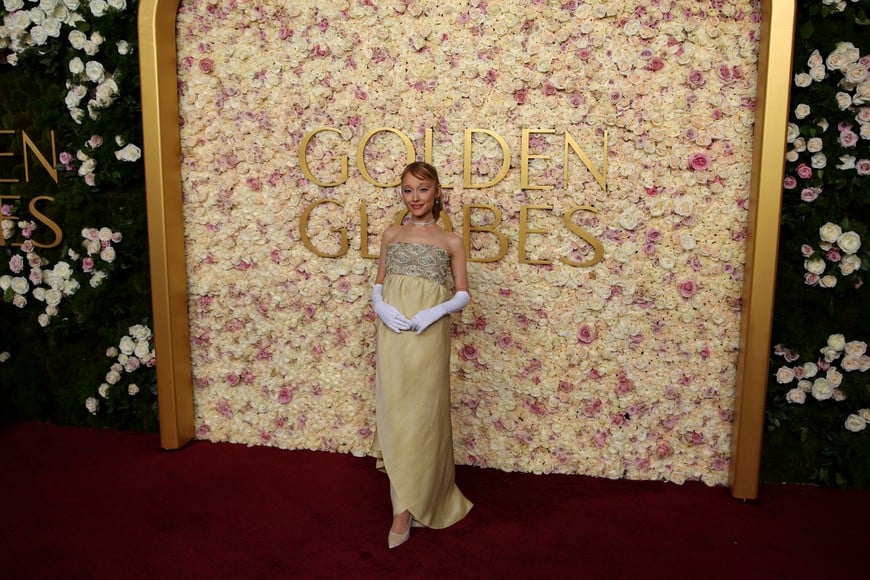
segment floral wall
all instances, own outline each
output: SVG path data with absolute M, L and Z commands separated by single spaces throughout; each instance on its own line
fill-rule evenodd
M 764 452 L 764 477 L 771 480 L 809 481 L 828 485 L 870 487 L 870 389 L 866 315 L 870 308 L 865 282 L 870 263 L 867 245 L 870 175 L 870 43 L 868 39 L 870 16 L 866 2 L 799 2 L 791 107 L 783 198 L 783 211 L 773 341 L 767 409 L 768 432 Z
M 151 314 L 142 163 L 136 18 L 137 3 L 124 0 L 4 0 L 0 9 L 0 207 L 0 321 L 0 419 L 42 421 L 149 430 L 157 428 L 155 364 L 150 325 Z
M 380 235 L 403 207 L 393 183 L 407 159 L 405 135 L 418 159 L 430 155 L 447 187 L 446 210 L 454 229 L 469 239 L 471 305 L 454 318 L 452 395 L 456 462 L 500 469 L 721 484 L 727 480 L 746 228 L 759 21 L 757 1 L 567 2 L 220 2 L 182 1 L 178 17 L 178 56 L 187 250 L 197 434 L 201 439 L 367 454 L 373 430 L 374 320 L 369 301 Z M 588 155 L 588 168 L 572 150 L 564 156 L 566 134 Z M 323 126 L 336 130 L 317 134 L 303 150 L 309 173 L 303 171 L 300 147 L 305 137 Z M 474 128 L 467 168 L 465 130 Z M 523 153 L 523 130 L 530 130 L 527 157 Z

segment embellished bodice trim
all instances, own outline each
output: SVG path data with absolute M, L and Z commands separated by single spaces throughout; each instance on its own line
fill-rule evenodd
M 386 274 L 413 276 L 427 279 L 447 287 L 451 277 L 450 262 L 450 255 L 444 248 L 427 244 L 400 242 L 393 242 L 388 245 L 386 253 Z

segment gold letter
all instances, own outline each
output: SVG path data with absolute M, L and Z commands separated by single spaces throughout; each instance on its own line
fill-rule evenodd
M 518 250 L 520 263 L 533 264 L 551 264 L 552 260 L 537 260 L 529 259 L 526 255 L 526 242 L 528 233 L 539 234 L 547 233 L 547 229 L 530 229 L 528 226 L 528 209 L 552 210 L 552 206 L 536 205 L 522 205 L 520 212 L 519 249 Z
M 36 209 L 36 202 L 43 200 L 54 201 L 54 197 L 44 196 L 38 196 L 31 199 L 29 203 L 29 211 L 36 219 L 38 221 L 46 225 L 54 233 L 55 237 L 54 241 L 49 244 L 45 244 L 39 243 L 34 240 L 34 246 L 41 248 L 50 248 L 58 246 L 61 243 L 63 235 L 59 226 L 52 220 Z
M 569 170 L 568 159 L 569 146 L 575 152 L 582 162 L 592 174 L 600 186 L 606 191 L 607 187 L 608 159 L 608 134 L 606 130 L 604 132 L 604 141 L 602 149 L 602 166 L 600 171 L 594 167 L 590 158 L 577 143 L 570 134 L 566 131 L 565 136 L 564 159 L 564 179 L 566 186 L 568 183 Z
M 368 248 L 368 226 L 367 205 L 364 200 L 360 202 L 360 253 L 362 258 L 371 259 L 377 259 L 379 255 L 369 253 Z
M 340 233 L 341 245 L 339 252 L 332 254 L 322 252 L 315 248 L 308 235 L 308 227 L 309 217 L 314 208 L 322 204 L 331 203 L 338 205 L 339 207 L 343 207 L 339 202 L 329 199 L 323 199 L 315 202 L 308 206 L 300 219 L 300 234 L 303 244 L 316 255 L 321 257 L 334 258 L 340 257 L 346 255 L 348 248 L 348 238 L 346 228 L 330 228 L 333 233 Z
M 25 172 L 25 181 L 29 183 L 29 172 L 28 157 L 27 153 L 29 148 L 34 153 L 39 161 L 52 178 L 55 183 L 58 184 L 58 176 L 57 171 L 51 163 L 46 159 L 26 133 L 22 131 L 23 152 Z M 53 129 L 50 133 L 51 137 L 52 155 L 53 160 L 57 159 L 55 141 Z
M 465 129 L 464 152 L 464 177 L 463 182 L 465 188 L 485 188 L 493 186 L 503 179 L 509 170 L 510 162 L 510 155 L 509 148 L 505 140 L 498 134 L 492 131 L 485 129 Z M 486 183 L 474 185 L 471 182 L 472 136 L 474 132 L 488 134 L 495 139 L 500 145 L 502 152 L 502 167 L 494 179 Z
M 551 134 L 555 132 L 554 130 L 534 129 L 536 130 L 524 129 L 522 131 L 521 156 L 521 189 L 535 189 L 537 190 L 552 189 L 554 185 L 540 186 L 530 185 L 528 181 L 528 163 L 529 159 L 549 159 L 550 155 L 533 155 L 529 154 L 529 136 L 532 132 L 537 133 L 546 133 Z
M 502 221 L 502 215 L 500 210 L 496 206 L 488 204 L 468 204 L 463 207 L 465 227 L 463 235 L 467 259 L 472 262 L 495 262 L 501 259 L 506 255 L 507 249 L 507 240 L 505 235 L 495 230 Z M 496 256 L 487 258 L 473 258 L 471 255 L 471 231 L 480 232 L 486 232 L 495 235 L 499 241 L 499 251 Z M 495 217 L 492 226 L 473 226 L 471 222 L 471 209 L 485 209 L 491 211 Z
M 406 163 L 412 163 L 416 158 L 416 153 L 412 142 L 405 134 L 394 128 L 385 127 L 375 129 L 367 133 L 360 142 L 357 148 L 356 159 L 357 165 L 363 177 L 372 184 L 379 187 L 393 187 L 401 184 L 401 179 L 398 175 L 395 180 L 385 184 L 379 183 L 370 175 L 365 164 L 365 149 L 368 142 L 377 132 L 390 132 L 395 134 L 400 137 L 406 148 Z
M 328 183 L 323 182 L 314 177 L 310 170 L 307 160 L 307 150 L 309 143 L 314 136 L 321 132 L 332 132 L 340 134 L 339 130 L 334 128 L 325 127 L 319 128 L 305 136 L 302 141 L 299 148 L 299 154 L 300 168 L 307 179 L 313 183 L 321 187 L 335 187 L 346 182 L 348 177 L 348 160 L 346 156 L 341 158 L 341 177 L 339 181 Z
M 592 266 L 603 260 L 604 254 L 603 244 L 591 234 L 573 222 L 572 217 L 578 211 L 587 211 L 598 214 L 597 210 L 589 206 L 575 206 L 563 217 L 563 221 L 566 227 L 592 246 L 594 253 L 593 257 L 589 260 L 584 262 L 575 262 L 565 257 L 560 257 L 560 260 L 564 263 L 574 267 L 583 267 Z

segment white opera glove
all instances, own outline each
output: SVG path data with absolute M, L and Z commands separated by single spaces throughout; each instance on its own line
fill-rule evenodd
M 387 327 L 397 333 L 410 328 L 410 321 L 393 306 L 383 301 L 383 288 L 382 284 L 377 284 L 373 287 L 372 296 L 372 303 L 374 311 Z
M 410 329 L 416 331 L 418 335 L 427 329 L 432 324 L 444 316 L 462 310 L 470 301 L 470 296 L 468 292 L 464 291 L 458 291 L 452 298 L 431 308 L 425 309 L 417 313 L 410 321 Z

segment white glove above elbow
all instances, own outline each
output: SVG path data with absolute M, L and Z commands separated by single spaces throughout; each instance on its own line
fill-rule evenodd
M 427 329 L 432 324 L 444 316 L 462 310 L 470 301 L 470 296 L 468 292 L 464 291 L 458 291 L 452 298 L 431 308 L 425 309 L 417 313 L 410 321 L 410 329 L 416 331 L 418 335 Z
M 383 301 L 383 288 L 382 284 L 377 284 L 373 287 L 372 296 L 372 303 L 374 311 L 384 324 L 391 330 L 397 333 L 410 329 L 411 325 L 410 321 L 392 305 L 388 304 Z

